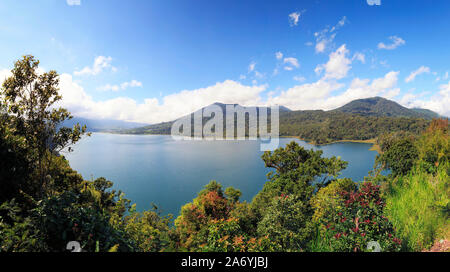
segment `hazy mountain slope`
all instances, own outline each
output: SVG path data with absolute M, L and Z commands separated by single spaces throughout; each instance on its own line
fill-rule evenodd
M 81 125 L 86 125 L 89 132 L 107 131 L 119 130 L 130 129 L 144 126 L 147 124 L 131 122 L 117 120 L 99 119 L 91 119 L 75 117 L 73 119 L 65 121 L 63 124 L 63 126 L 71 127 L 77 123 Z

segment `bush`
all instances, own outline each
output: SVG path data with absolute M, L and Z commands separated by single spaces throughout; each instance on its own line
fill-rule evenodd
M 380 194 L 379 187 L 369 182 L 361 184 L 359 190 L 355 191 L 343 192 L 341 195 L 343 199 L 342 205 L 342 209 L 339 209 L 337 214 L 331 214 L 327 223 L 325 232 L 330 238 L 330 246 L 333 251 L 348 252 L 367 251 L 368 243 L 372 241 L 378 242 L 382 251 L 398 251 L 401 247 L 401 241 L 394 234 L 394 228 L 387 218 L 383 215 L 383 211 L 385 204 Z
M 345 178 L 344 179 L 340 179 L 330 182 L 326 187 L 320 188 L 318 192 L 314 195 L 311 201 L 311 204 L 314 210 L 313 221 L 320 224 L 322 223 L 324 217 L 328 219 L 330 215 L 337 213 L 337 210 L 341 208 L 339 205 L 342 201 L 341 193 L 345 191 L 352 191 L 356 189 L 356 185 L 351 179 Z
M 258 225 L 257 231 L 260 236 L 267 235 L 269 239 L 279 245 L 281 251 L 304 251 L 312 236 L 314 225 L 311 221 L 312 211 L 309 203 L 305 202 L 299 197 L 295 195 L 282 195 L 281 196 L 274 198 L 264 217 Z

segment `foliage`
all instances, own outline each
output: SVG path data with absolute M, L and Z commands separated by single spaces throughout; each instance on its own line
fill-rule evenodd
M 333 214 L 335 214 L 343 207 L 339 205 L 342 203 L 342 193 L 346 191 L 352 191 L 356 189 L 356 185 L 351 179 L 345 178 L 343 179 L 338 179 L 329 183 L 328 185 L 322 188 L 315 194 L 311 200 L 312 207 L 314 210 L 313 221 L 318 223 L 322 223 L 323 219 L 329 217 Z
M 294 195 L 291 196 L 282 194 L 281 196 L 274 198 L 270 206 L 261 221 L 259 222 L 257 231 L 260 236 L 267 235 L 269 239 L 279 246 L 281 251 L 304 251 L 307 244 L 311 238 L 314 226 L 311 221 L 312 211 L 311 207 L 308 202 L 305 201 L 298 196 Z
M 341 194 L 343 198 L 341 204 L 342 208 L 338 209 L 338 214 L 333 213 L 324 218 L 326 233 L 333 237 L 330 241 L 331 248 L 335 251 L 344 252 L 351 252 L 366 251 L 368 243 L 372 241 L 378 242 L 382 251 L 396 251 L 400 250 L 401 241 L 395 237 L 393 226 L 385 216 L 383 212 L 385 203 L 380 194 L 379 186 L 374 185 L 368 182 L 362 184 L 357 191 L 345 191 Z
M 120 245 L 119 251 L 129 251 L 133 249 L 133 245 L 129 241 L 126 233 L 122 230 L 118 229 L 110 223 L 110 214 L 104 211 L 97 206 L 98 204 L 86 201 L 86 195 L 77 195 L 72 192 L 67 192 L 60 195 L 46 199 L 40 203 L 36 209 L 36 221 L 39 227 L 47 245 L 51 251 L 64 251 L 68 241 L 79 241 L 83 250 L 90 252 L 99 251 L 107 251 L 116 245 Z
M 47 249 L 39 231 L 35 226 L 32 218 L 21 216 L 22 210 L 17 204 L 14 199 L 9 202 L 4 202 L 0 207 L 0 252 L 23 252 L 42 251 L 46 251 Z
M 278 245 L 270 240 L 267 236 L 262 236 L 261 238 L 249 237 L 241 228 L 239 224 L 239 219 L 230 217 L 229 219 L 225 220 L 226 219 L 214 220 L 209 223 L 207 242 L 201 246 L 201 251 L 214 252 L 255 252 L 274 251 L 279 249 Z
M 11 71 L 12 75 L 3 82 L 1 89 L 2 104 L 6 111 L 7 118 L 4 124 L 6 130 L 9 130 L 12 136 L 22 136 L 24 139 L 23 144 L 27 150 L 26 155 L 29 165 L 33 169 L 32 178 L 35 184 L 31 188 L 37 191 L 28 190 L 28 194 L 33 197 L 43 197 L 45 192 L 48 188 L 51 177 L 48 173 L 54 154 L 68 148 L 73 144 L 77 142 L 86 131 L 86 127 L 82 127 L 78 124 L 72 128 L 62 127 L 58 127 L 62 122 L 73 117 L 66 109 L 56 107 L 56 103 L 63 98 L 58 94 L 59 77 L 55 70 L 43 73 L 39 72 L 39 61 L 32 56 L 28 55 L 17 61 Z
M 268 173 L 269 181 L 264 185 L 263 190 L 256 195 L 252 202 L 252 207 L 256 210 L 260 211 L 260 215 L 264 215 L 264 210 L 269 206 L 273 198 L 282 194 L 289 195 L 297 195 L 304 201 L 309 202 L 314 190 L 313 182 L 324 182 L 339 175 L 340 171 L 346 167 L 347 163 L 335 157 L 329 158 L 322 158 L 323 151 L 306 150 L 297 143 L 293 141 L 284 148 L 279 148 L 272 152 L 265 152 L 262 157 L 266 167 L 274 168 L 277 171 Z
M 162 218 L 156 207 L 149 211 L 137 212 L 134 204 L 129 215 L 126 216 L 124 222 L 124 231 L 131 236 L 131 239 L 137 243 L 138 251 L 147 252 L 158 252 L 168 250 L 173 246 L 171 242 L 171 234 L 169 226 L 172 219 L 171 215 Z
M 425 133 L 418 139 L 417 143 L 419 154 L 419 161 L 420 167 L 429 173 L 436 173 L 439 166 L 444 166 L 448 163 L 450 163 L 450 147 L 449 124 L 448 119 L 434 119 Z
M 430 174 L 425 171 L 415 168 L 407 175 L 391 181 L 387 184 L 386 193 L 387 204 L 386 211 L 387 215 L 393 223 L 404 243 L 405 250 L 420 251 L 432 245 L 435 240 L 448 237 L 450 234 L 450 223 L 449 219 L 450 205 L 449 199 L 450 193 L 450 178 L 445 168 L 450 167 L 447 163 L 446 167 L 442 166 L 437 170 L 437 175 Z
M 235 204 L 235 199 L 229 199 L 224 196 L 221 185 L 215 181 L 211 181 L 198 195 L 192 202 L 185 205 L 181 208 L 181 214 L 175 221 L 176 230 L 180 240 L 180 247 L 190 250 L 200 250 L 200 245 L 205 244 L 207 240 L 209 225 L 214 220 L 228 219 L 231 211 Z
M 383 143 L 383 153 L 377 156 L 376 161 L 379 165 L 380 163 L 384 169 L 388 169 L 392 170 L 392 174 L 395 176 L 407 174 L 413 166 L 418 157 L 418 152 L 417 148 L 414 143 L 414 138 L 406 136 L 406 137 L 393 138 L 389 144 Z

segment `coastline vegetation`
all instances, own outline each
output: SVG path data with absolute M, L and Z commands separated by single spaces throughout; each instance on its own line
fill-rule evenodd
M 16 62 L 12 74 L 1 87 L 0 160 L 0 252 L 66 251 L 68 241 L 78 241 L 84 251 L 97 252 L 117 251 L 124 252 L 163 252 L 176 251 L 255 252 L 266 251 L 311 252 L 327 251 L 352 252 L 373 251 L 368 242 L 376 241 L 383 251 L 419 251 L 429 248 L 436 240 L 449 238 L 450 152 L 449 124 L 447 118 L 419 124 L 414 120 L 397 123 L 389 119 L 379 119 L 378 127 L 390 123 L 377 140 L 380 151 L 373 170 L 363 182 L 337 178 L 348 163 L 336 157 L 324 158 L 322 151 L 307 150 L 293 142 L 272 152 L 265 152 L 261 159 L 271 171 L 263 188 L 250 202 L 240 201 L 241 192 L 234 188 L 224 188 L 216 181 L 212 181 L 199 192 L 196 198 L 182 207 L 179 216 L 161 216 L 157 207 L 147 211 L 138 212 L 135 205 L 120 192 L 112 189 L 113 183 L 104 178 L 86 180 L 70 167 L 61 150 L 71 151 L 73 146 L 86 132 L 86 128 L 77 124 L 72 128 L 59 126 L 63 121 L 72 118 L 67 110 L 55 106 L 61 98 L 58 93 L 58 74 L 54 71 L 38 75 L 38 62 L 33 56 L 25 56 Z M 373 139 L 368 133 L 360 137 L 364 140 Z M 412 132 L 393 128 L 412 127 Z M 390 170 L 390 175 L 382 175 L 381 170 Z M 422 134 L 418 134 L 426 123 L 428 127 Z

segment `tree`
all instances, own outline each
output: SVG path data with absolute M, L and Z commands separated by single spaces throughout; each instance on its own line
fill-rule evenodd
M 330 180 L 336 178 L 339 174 L 341 170 L 345 169 L 347 162 L 335 157 L 329 158 L 322 158 L 323 151 L 306 150 L 297 143 L 293 141 L 283 148 L 279 148 L 272 152 L 265 152 L 262 157 L 266 167 L 274 168 L 277 171 L 268 173 L 269 182 L 264 185 L 263 190 L 256 195 L 252 202 L 252 206 L 256 214 L 262 217 L 267 207 L 269 207 L 273 198 L 282 194 L 299 196 L 302 201 L 309 202 L 314 190 L 314 184 L 321 186 Z
M 57 107 L 57 103 L 63 98 L 58 94 L 59 78 L 57 72 L 52 70 L 48 72 L 40 73 L 39 68 L 39 61 L 29 54 L 15 63 L 14 67 L 11 71 L 12 75 L 4 81 L 1 89 L 1 93 L 3 98 L 3 104 L 6 108 L 6 113 L 9 117 L 7 126 L 14 128 L 14 135 L 20 135 L 24 137 L 29 156 L 28 160 L 34 163 L 35 180 L 37 183 L 35 187 L 36 191 L 34 196 L 38 196 L 42 197 L 49 188 L 47 188 L 52 179 L 48 174 L 48 170 L 52 162 L 53 155 L 65 149 L 71 151 L 71 145 L 78 141 L 86 131 L 86 127 L 76 124 L 73 128 L 61 127 L 63 121 L 73 118 L 65 108 Z
M 389 143 L 384 143 L 383 146 L 384 152 L 376 157 L 376 163 L 382 165 L 382 168 L 387 169 L 391 169 L 394 176 L 403 175 L 409 172 L 412 167 L 417 159 L 419 154 L 417 148 L 414 143 L 414 138 L 409 136 L 405 136 L 401 137 L 387 137 Z

